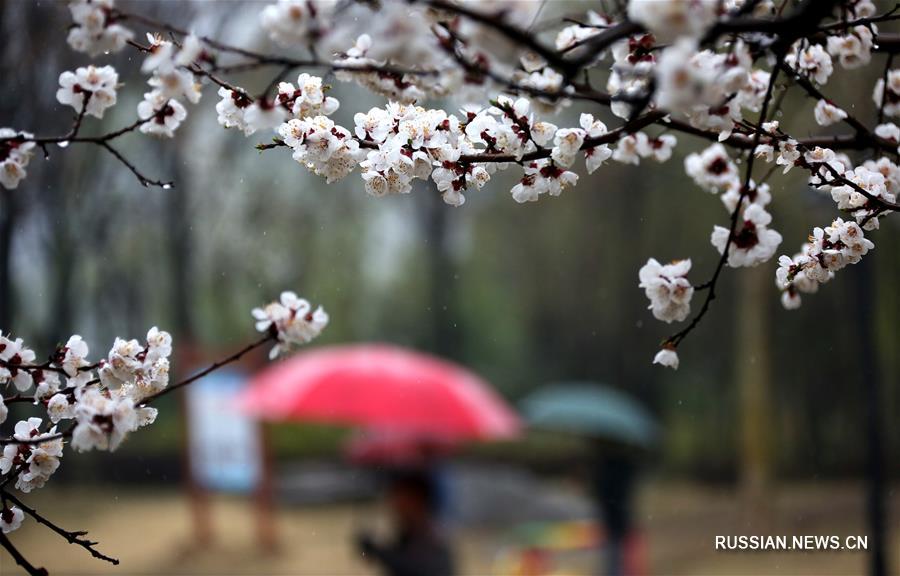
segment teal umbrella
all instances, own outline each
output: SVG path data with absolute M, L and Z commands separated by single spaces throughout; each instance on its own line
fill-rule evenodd
M 587 382 L 575 382 L 549 385 L 539 389 L 525 398 L 520 405 L 526 421 L 534 428 L 571 433 L 588 436 L 606 441 L 647 449 L 654 447 L 659 433 L 658 424 L 642 404 L 624 392 L 602 384 Z

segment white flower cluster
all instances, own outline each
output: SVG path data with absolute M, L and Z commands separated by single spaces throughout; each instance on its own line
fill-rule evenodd
M 602 32 L 610 23 L 609 19 L 592 10 L 586 13 L 587 18 L 584 25 L 580 24 L 576 24 L 565 27 L 557 34 L 555 41 L 556 50 L 563 51 L 570 50 L 590 38 Z
M 606 86 L 612 98 L 611 110 L 618 118 L 628 119 L 634 111 L 631 102 L 645 98 L 651 86 L 656 60 L 653 50 L 657 41 L 652 34 L 644 34 L 639 36 L 634 36 L 616 43 L 612 47 L 613 62 Z
M 53 473 L 58 469 L 63 450 L 63 441 L 56 433 L 56 428 L 52 427 L 45 433 L 40 433 L 41 419 L 34 417 L 16 423 L 13 438 L 25 443 L 12 443 L 4 446 L 0 460 L 0 474 L 6 475 L 13 471 L 17 471 L 15 488 L 23 492 L 28 493 L 35 489 L 42 488 Z
M 680 37 L 699 38 L 716 22 L 720 2 L 716 0 L 631 0 L 628 4 L 628 16 L 630 20 L 641 24 L 663 42 L 669 42 Z
M 662 51 L 655 72 L 657 89 L 654 95 L 655 104 L 664 110 L 684 115 L 694 127 L 719 133 L 720 140 L 727 138 L 731 133 L 736 122 L 743 120 L 743 110 L 759 111 L 771 75 L 767 71 L 752 68 L 753 60 L 745 43 L 738 42 L 731 46 L 728 52 L 720 53 L 710 50 L 698 51 L 695 40 L 684 38 Z
M 71 0 L 69 6 L 74 24 L 69 30 L 67 40 L 71 48 L 79 52 L 85 52 L 93 57 L 102 53 L 117 52 L 124 48 L 127 42 L 133 38 L 133 33 L 129 30 L 116 22 L 114 15 L 114 0 Z
M 78 113 L 82 113 L 93 116 L 99 119 L 103 117 L 105 110 L 116 103 L 117 96 L 118 74 L 112 66 L 97 67 L 91 66 L 77 68 L 75 72 L 67 71 L 62 73 L 59 78 L 60 87 L 56 94 L 57 101 L 62 104 L 70 106 Z
M 14 506 L 8 507 L 4 506 L 3 508 L 0 508 L 0 531 L 5 534 L 17 530 L 21 525 L 24 519 L 24 512 L 18 507 Z
M 341 66 L 334 74 L 337 79 L 344 82 L 354 82 L 374 93 L 382 95 L 391 100 L 409 104 L 431 98 L 438 98 L 450 94 L 454 88 L 458 87 L 460 74 L 456 68 L 450 66 L 448 61 L 435 61 L 431 56 L 416 63 L 415 69 L 404 73 L 378 70 L 387 64 L 386 60 L 373 57 L 380 51 L 373 50 L 373 42 L 370 34 L 366 33 L 358 36 L 352 47 L 343 52 L 338 53 L 335 62 Z M 440 53 L 436 47 L 432 47 L 430 54 Z M 397 39 L 393 38 L 392 43 Z
M 815 228 L 809 240 L 793 258 L 784 255 L 779 258 L 779 267 L 776 272 L 776 284 L 783 290 L 782 301 L 785 308 L 792 309 L 799 307 L 801 303 L 800 292 L 811 293 L 817 291 L 819 284 L 827 282 L 833 277 L 835 272 L 851 264 L 858 263 L 869 250 L 874 248 L 874 244 L 866 238 L 863 231 L 856 222 L 846 222 L 839 218 L 826 228 Z
M 711 235 L 711 244 L 722 254 L 728 244 L 728 265 L 732 267 L 752 267 L 771 259 L 783 239 L 781 234 L 768 227 L 772 219 L 771 215 L 765 210 L 764 205 L 758 201 L 746 203 L 742 206 L 738 215 L 737 224 L 733 234 L 727 227 L 715 226 Z M 757 199 L 764 197 L 758 194 Z M 731 240 L 729 245 L 729 236 Z
M 327 183 L 338 181 L 350 173 L 359 162 L 361 154 L 359 144 L 345 128 L 337 125 L 328 117 L 319 115 L 311 118 L 293 119 L 279 127 L 279 132 L 285 144 L 292 148 L 294 159 L 316 174 L 325 177 Z
M 330 318 L 321 306 L 314 310 L 308 301 L 299 297 L 294 292 L 286 291 L 281 293 L 280 300 L 271 303 L 262 308 L 256 308 L 252 310 L 252 314 L 256 321 L 256 329 L 260 332 L 267 333 L 276 338 L 277 342 L 270 352 L 270 358 L 274 358 L 289 351 L 296 346 L 305 344 L 316 338 L 327 325 Z
M 893 117 L 900 116 L 900 69 L 893 69 L 888 72 L 886 86 L 883 77 L 877 81 L 873 90 L 873 100 L 876 106 L 881 108 L 883 103 L 883 110 L 885 115 Z
M 20 181 L 27 176 L 26 168 L 33 156 L 35 144 L 28 139 L 33 138 L 33 134 L 25 132 L 18 132 L 10 128 L 0 128 L 0 185 L 9 190 L 17 188 Z
M 778 232 L 768 228 L 772 218 L 765 208 L 771 200 L 768 185 L 758 185 L 751 181 L 739 208 L 738 203 L 742 196 L 743 184 L 740 180 L 737 168 L 722 144 L 713 144 L 701 153 L 690 154 L 685 160 L 685 172 L 702 188 L 712 193 L 721 193 L 720 197 L 729 213 L 739 210 L 733 235 L 729 227 L 715 226 L 711 235 L 711 244 L 722 254 L 728 245 L 728 265 L 732 267 L 742 267 L 755 266 L 770 259 L 783 239 Z M 766 126 L 774 130 L 776 126 Z
M 862 165 L 852 168 L 852 161 L 845 155 L 836 153 L 830 149 L 818 147 L 803 153 L 803 160 L 811 169 L 810 185 L 830 194 L 838 209 L 850 213 L 859 225 L 868 230 L 878 229 L 885 212 L 881 209 L 882 203 L 895 203 L 900 192 L 900 167 L 886 157 L 865 161 Z M 890 137 L 900 139 L 900 129 L 892 124 L 888 124 L 895 129 Z M 885 132 L 881 131 L 882 137 L 886 136 Z
M 181 102 L 182 98 L 194 104 L 200 101 L 201 93 L 200 85 L 189 68 L 203 53 L 205 49 L 203 43 L 193 34 L 186 36 L 179 48 L 172 42 L 157 35 L 148 34 L 149 52 L 141 67 L 143 72 L 152 74 L 148 82 L 152 89 L 144 95 L 144 99 L 138 104 L 137 111 L 139 118 L 145 122 L 139 127 L 141 132 L 161 137 L 173 137 L 175 131 L 187 116 L 187 111 Z
M 650 301 L 649 307 L 655 318 L 668 323 L 684 321 L 690 313 L 690 304 L 695 288 L 686 277 L 692 266 L 689 259 L 675 261 L 669 264 L 663 265 L 651 257 L 639 272 L 639 287 L 644 288 L 645 294 Z M 665 344 L 652 361 L 677 370 L 679 363 L 679 359 L 674 346 Z
M 255 101 L 242 90 L 231 90 L 222 86 L 217 93 L 223 98 L 216 106 L 218 121 L 224 128 L 238 128 L 246 135 L 250 135 L 258 131 L 277 128 L 290 119 L 300 119 L 332 115 L 339 107 L 338 99 L 324 95 L 327 87 L 323 85 L 321 78 L 304 73 L 298 76 L 296 88 L 292 83 L 282 82 L 278 84 L 278 92 L 273 100 L 262 98 Z
M 871 53 L 874 47 L 874 40 L 873 31 L 877 32 L 876 26 L 872 24 L 868 26 L 856 26 L 848 30 L 845 34 L 837 36 L 828 36 L 826 43 L 827 52 L 837 58 L 843 68 L 848 69 L 855 69 L 867 65 L 871 60 Z M 874 5 L 871 12 L 874 13 Z
M 562 128 L 536 119 L 528 99 L 500 96 L 487 108 L 467 107 L 462 110 L 462 118 L 444 111 L 396 102 L 355 115 L 353 132 L 333 122 L 328 116 L 338 109 L 339 101 L 325 95 L 326 88 L 319 77 L 301 74 L 296 85 L 281 82 L 278 96 L 270 107 L 279 118 L 294 116 L 277 127 L 281 142 L 293 150 L 293 158 L 330 183 L 345 178 L 358 164 L 367 193 L 377 197 L 411 192 L 413 180 L 433 178 L 446 203 L 457 206 L 465 202 L 465 192 L 469 187 L 482 188 L 496 171 L 506 169 L 515 161 L 523 165 L 524 176 L 511 192 L 517 202 L 535 201 L 543 194 L 554 196 L 577 183 L 578 175 L 568 170 L 579 156 L 584 156 L 586 169 L 590 174 L 611 157 L 621 162 L 638 163 L 641 158 L 652 158 L 661 162 L 670 158 L 677 139 L 668 133 L 653 138 L 642 132 L 621 136 L 615 153 L 609 147 L 619 136 L 603 139 L 608 133 L 606 125 L 589 114 L 581 114 L 578 128 Z M 216 106 L 222 126 L 239 128 L 249 135 L 257 129 L 248 119 L 254 107 L 244 93 L 223 89 L 219 92 L 223 99 Z M 496 157 L 480 163 L 473 158 L 481 155 Z M 530 154 L 534 158 L 523 162 Z
M 740 187 L 739 175 L 737 167 L 731 159 L 723 145 L 719 144 L 713 144 L 700 153 L 692 153 L 687 156 L 684 163 L 686 172 L 698 186 L 712 193 L 726 192 Z
M 828 52 L 819 44 L 808 44 L 805 39 L 795 42 L 785 59 L 785 63 L 801 75 L 807 77 L 817 83 L 822 85 L 826 84 L 833 71 L 832 59 Z
M 318 0 L 279 0 L 276 4 L 266 6 L 260 14 L 260 24 L 272 40 L 281 45 L 287 47 L 299 45 L 303 46 L 316 40 L 324 31 L 323 27 L 333 9 L 335 2 Z
M 639 287 L 644 288 L 646 296 L 650 301 L 649 308 L 656 319 L 669 323 L 676 321 L 683 321 L 690 313 L 690 303 L 695 289 L 686 277 L 691 268 L 691 259 L 673 261 L 669 264 L 663 265 L 656 260 L 652 258 L 639 271 Z
M 861 191 L 867 192 L 871 196 L 889 203 L 895 202 L 897 198 L 895 192 L 890 192 L 888 188 L 889 184 L 896 191 L 898 168 L 886 158 L 882 158 L 877 166 L 871 163 L 867 166 L 863 165 L 846 171 L 841 175 L 850 183 L 841 185 L 832 185 L 830 191 L 832 198 L 837 204 L 838 209 L 850 212 L 859 224 L 863 225 L 865 229 L 871 230 L 879 228 L 879 215 L 878 206 Z M 889 177 L 882 171 L 886 171 Z
M 669 134 L 663 134 L 654 138 L 642 132 L 638 132 L 624 136 L 620 139 L 612 155 L 612 159 L 621 163 L 639 165 L 641 158 L 648 158 L 660 162 L 664 162 L 671 158 L 673 149 L 677 142 L 676 136 Z
M 145 343 L 117 338 L 106 359 L 92 365 L 87 359 L 88 346 L 80 336 L 74 335 L 54 355 L 48 364 L 34 365 L 35 353 L 25 347 L 21 339 L 0 338 L 0 387 L 10 382 L 23 394 L 34 386 L 33 395 L 35 403 L 44 405 L 51 423 L 74 419 L 76 423 L 72 436 L 72 447 L 80 451 L 94 449 L 115 450 L 129 432 L 154 421 L 157 409 L 140 405 L 143 401 L 166 388 L 169 382 L 169 357 L 171 350 L 171 335 L 154 327 L 147 334 Z M 40 419 L 31 419 L 37 421 L 34 430 L 40 425 Z M 22 445 L 11 445 L 4 448 L 8 451 L 13 447 Z

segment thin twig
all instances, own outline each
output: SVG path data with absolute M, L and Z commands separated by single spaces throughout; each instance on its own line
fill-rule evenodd
M 757 123 L 759 129 L 754 135 L 754 144 L 747 153 L 746 170 L 745 177 L 741 192 L 731 216 L 730 222 L 729 235 L 712 277 L 701 286 L 707 289 L 706 296 L 700 310 L 686 327 L 667 338 L 663 343 L 664 347 L 676 348 L 699 324 L 708 311 L 712 302 L 716 297 L 716 286 L 722 272 L 728 260 L 730 247 L 733 242 L 735 232 L 744 201 L 751 189 L 752 172 L 755 156 L 754 152 L 759 143 L 762 132 L 761 127 L 766 120 L 774 87 L 780 68 L 776 67 L 772 71 Z M 776 60 L 780 60 L 779 55 L 776 54 Z
M 69 531 L 60 527 L 42 515 L 35 509 L 25 504 L 11 493 L 4 491 L 3 497 L 12 502 L 26 513 L 33 517 L 37 522 L 46 526 L 62 537 L 68 542 L 82 547 L 90 552 L 93 557 L 117 565 L 121 562 L 117 559 L 106 555 L 93 548 L 99 543 L 83 538 L 89 533 L 85 531 Z
M 265 336 L 251 343 L 229 356 L 223 359 L 213 363 L 206 368 L 195 374 L 148 397 L 141 401 L 141 405 L 148 405 L 159 398 L 168 394 L 180 388 L 188 385 L 204 377 L 210 373 L 226 365 L 236 361 L 253 350 L 275 339 L 274 334 L 268 333 Z

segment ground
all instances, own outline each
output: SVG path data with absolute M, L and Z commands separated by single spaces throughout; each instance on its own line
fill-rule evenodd
M 191 545 L 191 524 L 188 504 L 182 492 L 125 490 L 105 491 L 55 487 L 29 500 L 67 529 L 90 529 L 90 536 L 100 541 L 99 549 L 122 559 L 118 568 L 91 558 L 83 549 L 68 544 L 32 521 L 11 537 L 28 557 L 48 568 L 51 574 L 195 574 L 244 575 L 275 574 L 344 575 L 371 574 L 372 570 L 355 555 L 349 543 L 357 529 L 382 524 L 382 510 L 375 504 L 337 505 L 281 508 L 277 514 L 279 547 L 277 553 L 262 553 L 256 545 L 254 513 L 250 501 L 232 497 L 215 497 L 212 508 L 217 540 L 203 550 Z M 641 517 L 649 574 L 734 575 L 844 575 L 865 573 L 867 554 L 858 552 L 771 553 L 767 552 L 715 552 L 714 535 L 787 534 L 864 535 L 862 486 L 849 483 L 780 486 L 774 496 L 748 516 L 735 491 L 657 482 L 646 485 L 641 498 Z M 509 534 L 509 530 L 482 528 L 461 531 L 458 540 L 464 574 L 497 574 L 496 558 Z M 900 550 L 900 495 L 892 489 L 890 554 Z M 18 574 L 9 557 L 0 554 L 0 573 Z

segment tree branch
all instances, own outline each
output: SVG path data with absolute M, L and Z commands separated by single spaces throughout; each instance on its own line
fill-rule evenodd
M 0 532 L 0 546 L 4 547 L 18 565 L 22 567 L 30 576 L 48 576 L 47 569 L 36 567 L 30 563 L 12 543 L 4 533 Z
M 7 491 L 2 491 L 3 498 L 12 502 L 26 513 L 33 517 L 37 522 L 46 526 L 62 537 L 71 544 L 77 545 L 89 551 L 93 557 L 110 563 L 114 565 L 118 565 L 120 560 L 106 555 L 93 548 L 99 543 L 87 539 L 82 537 L 87 536 L 87 531 L 68 531 L 58 526 L 32 508 L 25 504 L 19 499 Z

